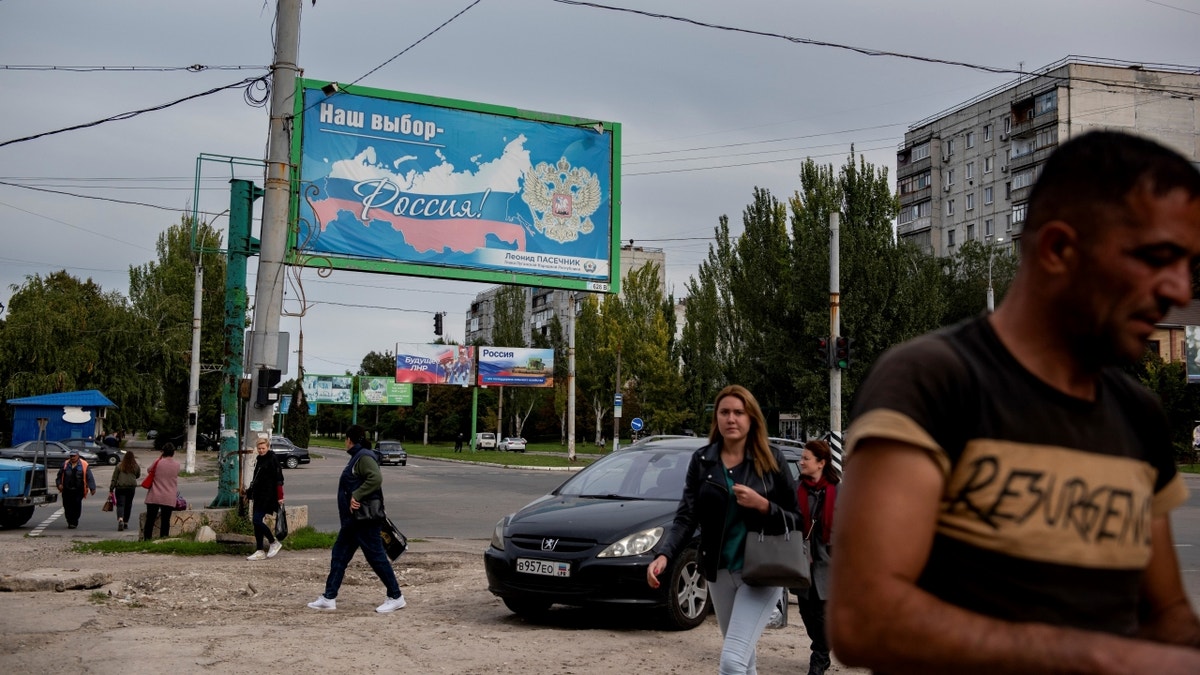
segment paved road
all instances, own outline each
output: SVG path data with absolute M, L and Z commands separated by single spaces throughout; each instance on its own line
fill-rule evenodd
M 489 539 L 497 520 L 557 486 L 571 474 L 562 471 L 522 470 L 424 459 L 412 456 L 407 466 L 383 466 L 385 498 L 389 513 L 410 537 L 433 538 Z M 286 502 L 308 505 L 310 524 L 319 530 L 334 531 L 339 527 L 334 491 L 347 457 L 341 451 L 321 449 L 313 452 L 325 455 L 293 470 L 284 469 Z M 112 469 L 103 465 L 94 469 L 98 490 L 96 495 L 85 500 L 78 530 L 67 530 L 60 506 L 39 508 L 26 527 L 0 532 L 0 536 L 22 536 L 43 525 L 38 536 L 105 537 L 137 538 L 136 531 L 117 533 L 115 515 L 100 510 Z M 193 509 L 204 507 L 216 497 L 216 480 L 185 480 L 180 482 L 180 491 Z M 200 473 L 215 460 L 215 453 L 198 453 L 197 464 Z M 145 491 L 139 490 L 132 514 L 135 522 L 144 510 Z M 146 448 L 137 455 L 146 466 L 155 455 Z M 182 453 L 176 453 L 182 464 Z

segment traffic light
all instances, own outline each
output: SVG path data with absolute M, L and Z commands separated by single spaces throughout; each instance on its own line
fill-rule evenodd
M 439 336 L 443 336 L 443 320 L 442 313 L 438 312 L 440 313 L 435 313 L 434 320 L 434 331 L 435 335 Z
M 817 344 L 816 353 L 819 359 L 819 363 L 825 367 L 830 367 L 831 360 L 830 339 L 827 337 L 819 337 L 817 340 Z
M 851 347 L 853 342 L 851 338 L 840 336 L 836 338 L 834 350 L 834 363 L 838 369 L 846 369 L 850 366 L 851 360 Z
M 281 376 L 281 370 L 270 368 L 259 368 L 258 373 L 258 386 L 256 392 L 256 397 L 255 406 L 260 408 L 269 406 L 279 401 L 280 391 L 279 383 Z

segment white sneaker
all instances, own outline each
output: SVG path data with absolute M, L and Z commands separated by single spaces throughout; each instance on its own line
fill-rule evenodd
M 247 557 L 248 562 L 249 561 L 265 560 L 268 556 L 264 551 L 260 550 L 256 550 L 254 553 Z
M 403 608 L 407 605 L 405 598 L 403 596 L 394 599 L 388 598 L 383 604 L 376 608 L 377 613 L 389 613 Z
M 336 610 L 336 600 L 326 598 L 323 594 L 314 601 L 307 604 L 309 608 L 320 610 Z
M 276 542 L 271 543 L 267 552 L 266 553 L 266 558 L 272 558 L 276 556 L 281 549 L 283 545 L 278 541 L 274 541 Z

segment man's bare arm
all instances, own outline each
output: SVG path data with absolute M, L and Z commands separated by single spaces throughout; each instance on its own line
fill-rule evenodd
M 1182 583 L 1169 518 L 1164 515 L 1155 518 L 1152 523 L 1152 550 L 1151 559 L 1144 576 L 1142 586 L 1144 605 L 1143 625 L 1140 635 L 1148 639 L 1166 643 L 1200 647 L 1200 621 L 1191 605 Z
M 833 649 L 841 662 L 891 673 L 971 672 L 975 675 L 986 673 L 1125 673 L 1129 672 L 1200 673 L 1200 651 L 1086 631 L 1029 623 L 1014 623 L 990 618 L 943 602 L 915 585 L 932 547 L 944 478 L 925 450 L 906 444 L 873 438 L 859 445 L 847 463 L 845 486 L 839 491 L 833 547 L 832 585 L 828 616 Z

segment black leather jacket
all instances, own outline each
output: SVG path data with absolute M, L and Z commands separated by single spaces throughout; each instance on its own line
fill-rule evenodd
M 700 532 L 700 566 L 707 580 L 715 580 L 725 533 L 727 505 L 733 494 L 727 487 L 720 456 L 720 442 L 703 446 L 693 454 L 687 472 L 685 489 L 672 525 L 659 552 L 670 560 L 674 559 L 689 542 L 698 525 Z M 764 529 L 767 534 L 781 534 L 786 526 L 793 529 L 800 520 L 796 485 L 781 453 L 772 446 L 771 451 L 779 468 L 779 472 L 769 472 L 760 477 L 756 474 L 754 459 L 749 455 L 732 470 L 734 482 L 750 487 L 770 501 L 769 514 L 763 514 L 756 510 L 740 507 L 740 514 L 748 529 L 756 532 Z

